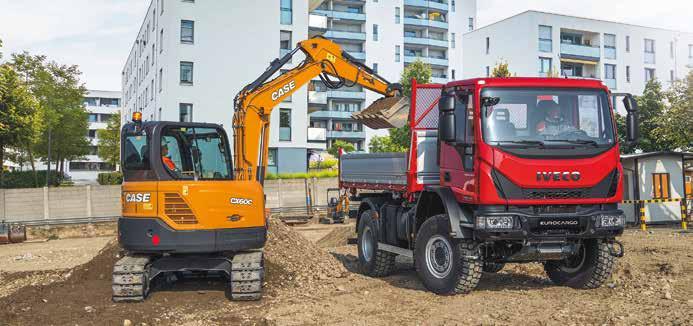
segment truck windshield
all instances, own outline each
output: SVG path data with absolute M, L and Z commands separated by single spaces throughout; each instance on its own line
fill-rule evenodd
M 484 141 L 492 145 L 503 146 L 530 146 L 545 147 L 570 145 L 603 147 L 612 145 L 616 142 L 606 93 L 601 90 L 573 89 L 488 88 L 481 92 L 482 103 L 481 112 Z
M 231 168 L 229 155 L 225 141 L 220 131 L 213 128 L 170 127 L 164 130 L 161 141 L 161 159 L 168 172 L 177 179 L 193 179 L 208 180 L 231 179 Z

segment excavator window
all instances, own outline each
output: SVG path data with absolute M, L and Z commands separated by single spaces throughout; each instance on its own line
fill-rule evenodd
M 175 179 L 220 180 L 231 179 L 231 160 L 227 148 L 226 139 L 219 130 L 212 128 L 169 127 L 163 131 L 161 141 L 161 158 L 168 173 Z

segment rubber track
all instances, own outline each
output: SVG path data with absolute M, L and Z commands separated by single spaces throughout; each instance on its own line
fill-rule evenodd
M 112 300 L 115 302 L 140 302 L 144 300 L 149 292 L 148 265 L 152 258 L 145 256 L 126 255 L 115 263 L 112 275 Z
M 235 254 L 232 260 L 232 272 L 230 286 L 230 292 L 231 300 L 242 301 L 260 300 L 262 296 L 262 290 L 264 279 L 264 256 L 262 250 L 242 252 Z
M 455 293 L 460 294 L 467 294 L 476 288 L 482 275 L 482 269 L 483 263 L 479 257 L 474 242 L 470 241 L 461 241 L 458 246 L 460 254 L 460 270 L 461 270 L 457 284 L 455 288 Z

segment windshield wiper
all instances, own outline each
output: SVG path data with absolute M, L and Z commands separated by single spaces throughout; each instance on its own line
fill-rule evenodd
M 505 144 L 515 144 L 533 146 L 544 147 L 544 142 L 535 140 L 515 140 L 511 141 L 507 140 L 502 140 L 504 141 L 496 141 L 496 146 L 502 146 Z
M 593 140 L 581 139 L 571 139 L 573 140 L 565 139 L 553 139 L 549 140 L 545 140 L 545 141 L 556 142 L 565 142 L 573 144 L 590 145 L 597 147 L 600 146 L 598 145 L 600 144 Z

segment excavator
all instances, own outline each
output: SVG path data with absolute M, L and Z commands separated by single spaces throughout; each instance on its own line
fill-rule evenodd
M 118 240 L 125 254 L 114 265 L 112 277 L 112 300 L 116 302 L 142 302 L 159 280 L 170 281 L 189 276 L 218 275 L 229 281 L 225 291 L 229 300 L 259 300 L 262 296 L 264 269 L 263 248 L 267 239 L 268 217 L 263 186 L 267 163 L 271 112 L 279 103 L 318 76 L 328 88 L 358 85 L 380 94 L 394 104 L 401 95 L 401 85 L 388 81 L 341 49 L 340 45 L 321 37 L 315 37 L 298 43 L 296 48 L 281 58 L 275 59 L 257 79 L 243 88 L 234 99 L 233 130 L 233 156 L 225 130 L 219 124 L 187 122 L 142 121 L 142 112 L 133 113 L 132 121 L 124 125 L 121 132 L 121 163 L 124 179 L 122 187 L 122 216 L 118 221 Z M 300 51 L 306 57 L 294 68 L 274 77 Z M 375 102 L 382 106 L 382 99 Z

